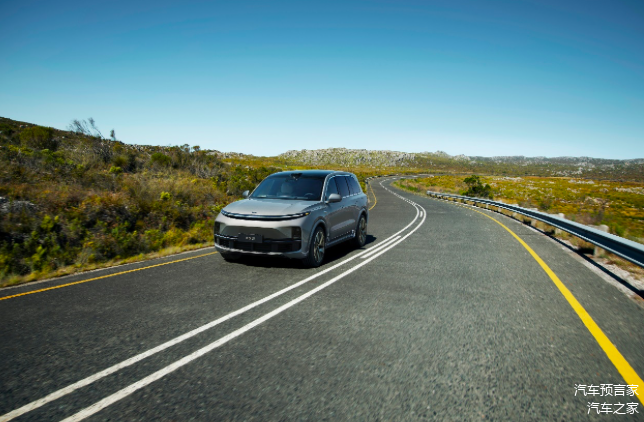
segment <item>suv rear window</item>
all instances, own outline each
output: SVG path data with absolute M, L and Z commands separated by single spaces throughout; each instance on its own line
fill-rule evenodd
M 359 194 L 363 193 L 359 184 L 355 178 L 351 176 L 348 176 L 347 179 L 349 185 L 350 191 L 352 195 Z

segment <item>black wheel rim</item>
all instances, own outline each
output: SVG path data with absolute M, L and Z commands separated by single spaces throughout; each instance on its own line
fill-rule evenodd
M 359 234 L 358 232 L 360 244 L 364 244 L 366 241 L 366 221 L 363 216 L 360 221 L 359 228 Z
M 325 247 L 325 238 L 324 234 L 320 229 L 316 234 L 314 241 L 313 248 L 313 253 L 316 263 L 321 263 L 324 257 Z

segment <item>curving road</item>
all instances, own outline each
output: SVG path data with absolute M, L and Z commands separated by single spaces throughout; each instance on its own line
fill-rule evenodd
M 644 420 L 644 406 L 621 387 L 644 373 L 644 308 L 548 237 L 503 216 L 392 190 L 387 179 L 371 183 L 377 202 L 370 215 L 368 244 L 360 251 L 341 246 L 328 251 L 327 263 L 318 269 L 305 269 L 288 260 L 254 259 L 228 264 L 210 249 L 13 288 L 0 290 L 0 420 L 260 420 L 605 420 Z M 554 273 L 613 346 L 603 344 L 532 254 L 499 223 L 515 233 Z M 615 385 L 612 395 L 585 395 L 576 385 Z M 640 413 L 613 415 L 627 410 L 627 402 Z M 598 415 L 589 402 L 610 413 Z

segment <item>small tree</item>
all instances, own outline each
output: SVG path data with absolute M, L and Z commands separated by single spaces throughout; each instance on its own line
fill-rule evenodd
M 102 139 L 103 135 L 97 127 L 94 119 L 90 117 L 87 121 L 83 120 L 73 119 L 68 128 L 69 130 L 81 135 L 96 137 Z
M 479 176 L 473 174 L 472 176 L 465 178 L 464 181 L 467 185 L 468 189 L 465 193 L 465 195 L 469 196 L 486 198 L 493 199 L 492 190 L 491 186 L 488 184 L 483 185 L 481 181 Z

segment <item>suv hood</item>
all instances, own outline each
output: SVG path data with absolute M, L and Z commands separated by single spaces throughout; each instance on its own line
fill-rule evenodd
M 244 199 L 230 204 L 224 208 L 224 211 L 237 214 L 264 216 L 280 216 L 301 213 L 314 206 L 319 204 L 319 202 L 313 201 L 266 199 Z

